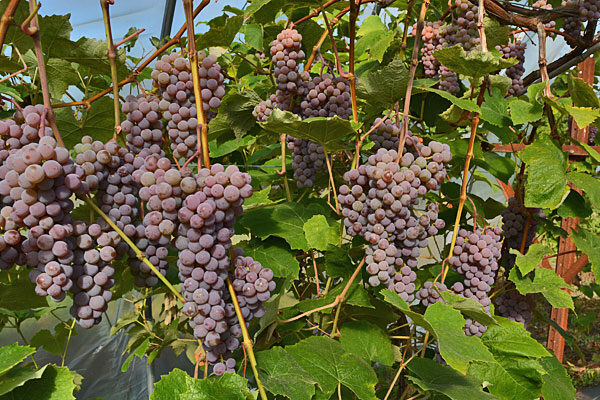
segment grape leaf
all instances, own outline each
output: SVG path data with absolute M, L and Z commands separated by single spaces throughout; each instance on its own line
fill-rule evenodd
M 445 91 L 439 89 L 431 88 L 422 88 L 422 90 L 434 93 L 444 98 L 449 101 L 454 105 L 461 109 L 468 111 L 480 113 L 481 111 L 475 102 L 466 98 L 459 98 Z
M 350 353 L 354 354 L 368 361 L 377 362 L 390 366 L 394 363 L 394 359 L 391 342 L 384 330 L 366 321 L 352 321 L 344 323 L 341 329 L 341 337 L 340 341 L 345 350 Z
M 377 382 L 376 374 L 366 362 L 352 354 L 346 353 L 341 344 L 327 337 L 316 337 L 312 336 L 292 346 L 288 346 L 284 349 L 291 355 L 302 368 L 310 373 L 320 386 L 317 391 L 317 398 L 328 399 L 334 392 L 339 383 L 350 389 L 360 400 L 376 400 L 374 387 Z
M 165 376 L 156 384 L 150 400 L 170 400 L 176 398 L 183 400 L 201 399 L 228 400 L 254 400 L 255 398 L 247 386 L 247 380 L 239 375 L 230 373 L 225 374 L 219 377 L 212 377 L 208 379 L 195 379 L 191 377 L 185 372 L 179 369 L 175 368 L 169 374 Z
M 471 51 L 467 54 L 463 48 L 458 44 L 453 46 L 444 48 L 434 51 L 433 55 L 440 63 L 452 71 L 462 75 L 473 77 L 480 77 L 499 70 L 507 68 L 517 63 L 516 58 L 504 59 L 500 53 L 496 50 L 485 52 L 475 50 Z
M 30 379 L 21 386 L 17 387 L 7 395 L 0 397 L 0 399 L 24 399 L 47 400 L 68 400 L 75 399 L 73 393 L 76 388 L 74 381 L 74 377 L 67 367 L 59 367 L 52 364 L 47 364 L 40 379 Z
M 433 332 L 433 328 L 431 324 L 420 314 L 411 310 L 406 302 L 396 293 L 388 289 L 381 290 L 381 293 L 385 301 L 398 309 L 403 313 L 413 320 L 416 324 L 422 327 L 431 332 Z
M 259 51 L 263 51 L 263 30 L 261 25 L 257 24 L 249 24 L 244 26 L 244 36 L 246 43 L 254 48 Z
M 409 72 L 401 59 L 396 58 L 387 65 L 361 76 L 357 83 L 357 92 L 360 97 L 370 103 L 378 104 L 387 107 L 400 99 L 404 98 L 409 78 Z
M 533 279 L 526 277 L 522 277 L 516 268 L 512 268 L 508 278 L 515 283 L 517 289 L 521 294 L 536 293 L 541 293 L 552 306 L 556 308 L 565 308 L 574 309 L 573 301 L 569 293 L 561 289 L 570 287 L 569 285 L 553 271 L 545 268 L 537 268 Z
M 568 164 L 567 159 L 562 151 L 554 142 L 547 138 L 536 139 L 521 152 L 521 158 L 527 163 L 527 179 L 525 187 L 525 207 L 534 207 L 555 209 L 560 205 L 568 193 L 569 189 L 566 183 L 567 176 L 566 171 Z
M 70 85 L 75 85 L 80 82 L 80 78 L 76 71 L 73 67 L 71 63 L 63 59 L 57 58 L 50 58 L 46 63 L 46 69 L 50 94 L 53 99 L 60 100 Z
M 215 46 L 228 47 L 232 42 L 242 25 L 244 17 L 240 15 L 234 16 L 232 17 L 224 14 L 215 18 L 214 18 L 208 22 L 209 28 L 207 32 L 196 37 L 196 45 L 198 49 L 202 49 Z
M 532 103 L 515 97 L 509 98 L 510 111 L 510 115 L 513 123 L 517 125 L 532 122 L 538 121 L 542 116 L 543 109 L 543 105 L 538 102 L 534 102 Z
M 330 227 L 324 215 L 315 215 L 304 223 L 303 227 L 305 234 L 306 240 L 310 248 L 322 251 L 327 249 L 328 245 L 337 243 L 338 239 L 337 227 Z
M 292 400 L 310 400 L 314 396 L 317 383 L 313 378 L 309 372 L 305 371 L 287 351 L 280 347 L 274 347 L 268 350 L 256 353 L 257 362 L 259 369 L 259 374 L 261 381 L 267 390 L 274 394 L 284 396 Z
M 291 250 L 287 244 L 281 239 L 275 237 L 271 237 L 263 241 L 252 241 L 243 246 L 246 255 L 251 257 L 262 264 L 266 268 L 270 268 L 276 277 L 297 277 L 300 268 L 299 263 L 295 256 L 296 252 Z
M 80 120 L 76 119 L 71 108 L 59 108 L 55 110 L 56 121 L 62 137 L 67 147 L 71 148 L 80 141 L 83 136 L 87 135 L 91 136 L 94 140 L 99 140 L 105 142 L 109 140 L 113 137 L 114 127 L 114 105 L 112 100 L 108 97 L 103 97 L 92 103 L 90 109 L 82 111 L 83 114 Z
M 592 175 L 580 172 L 570 172 L 566 175 L 568 179 L 583 192 L 584 196 L 588 198 L 594 207 L 600 208 L 600 180 L 593 177 Z
M 359 54 L 369 51 L 370 59 L 375 59 L 380 62 L 382 62 L 384 54 L 391 44 L 394 38 L 394 33 L 389 31 L 383 23 L 378 15 L 371 15 L 364 20 L 361 24 L 357 34 L 358 39 L 356 43 L 356 47 L 355 51 Z
M 586 82 L 583 79 L 569 75 L 568 74 L 568 79 L 569 93 L 575 107 L 583 107 L 600 108 L 600 101 L 597 96 L 592 87 Z
M 331 118 L 319 117 L 310 118 L 303 120 L 298 116 L 290 112 L 280 110 L 275 108 L 266 122 L 259 123 L 264 129 L 279 134 L 285 133 L 293 137 L 310 140 L 319 144 L 327 151 L 336 151 L 348 148 L 348 144 L 341 140 L 345 136 L 355 132 L 351 123 L 336 116 Z
M 593 210 L 581 194 L 574 190 L 570 190 L 567 197 L 557 210 L 558 215 L 563 218 L 570 217 L 574 218 L 576 217 L 583 218 L 587 218 L 592 214 Z
M 49 306 L 46 298 L 34 295 L 34 291 L 35 285 L 29 281 L 29 280 L 26 276 L 25 279 L 16 280 L 7 285 L 0 284 L 0 297 L 2 300 L 0 303 L 0 309 L 3 309 L 11 311 L 19 311 Z
M 28 346 L 22 346 L 17 343 L 14 343 L 0 347 L 0 376 L 15 366 L 19 364 L 26 358 L 30 355 L 35 353 L 37 351 L 33 348 Z
M 308 204 L 300 204 L 294 202 L 290 203 L 283 203 L 250 210 L 238 218 L 236 225 L 236 231 L 252 233 L 252 235 L 264 239 L 270 236 L 277 236 L 286 240 L 292 249 L 301 249 L 307 251 L 311 248 L 306 240 L 304 229 L 304 223 L 309 220 L 312 216 L 329 212 L 321 204 L 313 202 Z
M 487 326 L 493 324 L 498 324 L 494 317 L 489 314 L 477 300 L 470 298 L 465 298 L 445 290 L 444 292 L 441 292 L 441 296 L 446 304 L 451 305 L 453 309 L 457 310 L 474 320 L 475 320 Z
M 510 119 L 506 116 L 508 107 L 508 102 L 502 95 L 499 89 L 494 88 L 491 97 L 487 91 L 484 93 L 484 101 L 481 106 L 481 112 L 480 116 L 482 120 L 487 121 L 493 125 L 501 127 L 510 125 Z
M 600 238 L 597 234 L 581 228 L 577 231 L 571 231 L 571 236 L 578 249 L 588 255 L 589 262 L 591 263 L 591 268 L 597 283 L 600 282 Z
M 576 391 L 572 383 L 571 379 L 563 365 L 553 356 L 541 358 L 539 361 L 546 372 L 542 377 L 543 382 L 542 389 L 542 395 L 545 400 L 576 400 Z
M 424 317 L 432 328 L 431 333 L 437 338 L 440 354 L 448 364 L 463 374 L 467 372 L 468 365 L 473 361 L 478 360 L 488 362 L 494 362 L 492 355 L 482 343 L 480 339 L 474 336 L 466 336 L 463 330 L 465 324 L 465 320 L 461 315 L 459 311 L 455 310 L 450 306 L 437 302 L 427 308 Z
M 10 392 L 14 389 L 23 385 L 27 382 L 32 379 L 39 379 L 43 374 L 46 368 L 46 366 L 36 370 L 30 368 L 22 367 L 17 367 L 10 370 L 5 374 L 1 376 L 0 383 L 0 396 L 4 395 Z
M 411 360 L 407 367 L 411 373 L 407 378 L 422 389 L 426 391 L 433 391 L 441 393 L 453 400 L 461 400 L 470 399 L 477 400 L 482 399 L 486 400 L 497 399 L 496 397 L 483 391 L 483 383 L 478 379 L 470 375 L 464 375 L 450 367 L 442 365 L 430 359 L 422 358 L 417 358 Z
M 522 254 L 518 251 L 514 249 L 510 249 L 510 253 L 516 255 L 516 260 L 515 262 L 521 273 L 524 276 L 535 269 L 539 265 L 541 264 L 543 257 L 548 255 L 552 253 L 552 249 L 544 245 L 537 243 L 533 243 L 526 254 Z
M 587 126 L 593 123 L 600 115 L 600 108 L 596 109 L 589 107 L 577 107 L 566 104 L 562 106 L 570 115 L 574 119 L 578 126 L 583 127 Z

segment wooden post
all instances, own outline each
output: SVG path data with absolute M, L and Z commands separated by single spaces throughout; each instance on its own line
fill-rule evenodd
M 570 237 L 559 239 L 558 253 L 563 255 L 557 257 L 556 272 L 558 276 L 564 277 L 576 262 L 575 244 Z M 549 329 L 547 345 L 548 349 L 552 350 L 559 361 L 563 362 L 565 339 L 555 328 L 551 327 Z M 593 85 L 595 62 L 594 58 L 589 57 L 578 65 L 578 76 L 589 84 Z M 562 329 L 566 330 L 568 321 L 568 308 L 557 309 L 552 308 L 551 319 L 557 323 Z M 571 137 L 583 143 L 587 143 L 589 131 L 589 127 L 578 127 L 576 123 L 572 119 L 571 124 Z M 577 229 L 578 222 L 578 218 L 563 218 L 561 226 L 568 234 Z M 570 152 L 569 159 L 572 161 L 586 156 L 575 155 L 574 152 Z M 572 185 L 572 188 L 581 194 L 581 190 Z

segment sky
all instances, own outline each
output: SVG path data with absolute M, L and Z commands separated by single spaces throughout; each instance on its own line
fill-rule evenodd
M 165 5 L 165 0 L 115 0 L 115 4 L 110 7 L 111 26 L 115 43 L 123 38 L 131 26 L 147 29 L 140 36 L 139 42 L 135 47 L 132 55 L 139 56 L 154 49 L 149 40 L 152 36 L 159 37 L 161 29 Z M 57 0 L 44 0 L 39 14 L 46 15 L 71 13 L 70 21 L 73 28 L 71 39 L 76 40 L 83 36 L 102 40 L 106 39 L 101 8 L 99 0 L 77 0 L 73 1 Z M 246 2 L 245 0 L 212 0 L 196 19 L 196 21 L 207 21 L 222 14 L 222 10 L 225 5 L 242 8 Z M 182 0 L 177 0 L 175 10 L 172 29 L 172 35 L 185 23 Z M 195 28 L 198 33 L 206 31 L 206 25 L 200 24 Z M 199 0 L 195 0 L 194 4 L 199 4 Z

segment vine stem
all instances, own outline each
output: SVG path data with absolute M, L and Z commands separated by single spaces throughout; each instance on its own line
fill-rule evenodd
M 350 0 L 349 36 L 350 41 L 349 46 L 349 69 L 348 78 L 350 82 L 352 109 L 353 118 L 354 122 L 358 122 L 357 104 L 356 95 L 356 79 L 354 62 L 355 64 L 355 48 L 356 26 L 356 22 L 358 17 L 361 1 L 359 0 L 357 5 L 356 0 Z M 357 140 L 359 140 L 358 134 L 357 132 Z
M 11 0 L 4 12 L 0 20 L 0 49 L 3 45 L 4 41 L 7 31 L 11 22 L 12 22 L 14 14 L 20 1 L 21 0 Z
M 30 0 L 29 5 L 30 13 L 35 15 L 31 20 L 30 27 L 33 32 L 31 35 L 34 43 L 35 52 L 38 64 L 41 90 L 42 88 L 43 102 L 44 106 L 47 111 L 47 118 L 54 134 L 56 140 L 60 147 L 66 147 L 57 127 L 51 103 L 47 78 L 44 58 L 42 50 L 37 14 L 36 9 L 38 8 L 35 0 Z
M 291 322 L 305 317 L 315 312 L 323 310 L 334 307 L 344 300 L 347 292 L 350 286 L 356 277 L 363 266 L 365 262 L 365 256 L 363 258 L 357 267 L 342 291 L 335 299 L 332 303 L 322 306 L 316 308 L 303 313 L 297 316 L 284 320 L 279 320 L 279 322 L 284 323 Z M 337 319 L 335 322 L 337 325 Z
M 340 214 L 340 209 L 336 191 L 332 168 L 331 163 L 327 154 L 326 152 L 325 155 L 325 159 L 330 181 L 332 187 L 335 204 L 336 205 L 335 210 L 337 214 Z
M 126 37 L 114 45 L 115 48 L 117 48 L 123 44 L 129 41 L 140 34 L 145 31 L 145 28 L 143 28 L 138 30 L 132 34 Z
M 284 187 L 286 195 L 287 201 L 290 202 L 292 201 L 291 194 L 287 178 L 286 153 L 287 142 L 286 144 L 286 133 L 280 134 L 281 150 L 281 154 L 282 162 L 281 171 L 275 169 L 275 172 L 279 175 L 283 177 Z
M 417 67 L 419 62 L 418 58 L 420 47 L 420 42 L 426 14 L 428 8 L 430 4 L 430 0 L 424 0 L 421 7 L 417 24 L 417 29 L 414 44 L 410 70 L 408 85 L 406 91 L 404 102 L 402 122 L 400 134 L 400 138 L 398 148 L 398 153 L 396 162 L 400 162 L 402 155 L 406 138 L 408 134 L 408 119 L 410 107 L 412 91 Z
M 470 162 L 474 155 L 473 151 L 477 128 L 479 123 L 479 113 L 474 113 L 473 115 L 468 148 L 463 172 L 463 176 L 458 207 L 448 257 L 445 261 L 451 257 L 453 253 L 457 238 L 463 209 L 467 198 L 466 192 L 469 172 Z M 487 84 L 487 79 L 485 79 L 480 89 L 477 102 L 478 107 L 482 104 Z M 444 283 L 449 268 L 444 263 L 442 269 L 442 275 L 441 282 Z
M 208 128 L 201 94 L 199 73 L 198 66 L 198 55 L 195 42 L 194 28 L 193 1 L 191 0 L 183 0 L 185 14 L 187 27 L 188 45 L 188 56 L 190 60 L 193 81 L 194 91 L 197 113 L 201 127 L 201 133 L 200 138 L 201 140 L 198 144 L 198 150 L 201 150 L 203 164 L 205 168 L 210 168 L 210 162 L 208 140 Z
M 545 82 L 544 94 L 551 99 L 552 95 L 550 88 L 549 76 L 548 72 L 546 54 L 546 34 L 543 22 L 537 22 L 537 30 L 539 42 L 539 58 L 538 62 L 540 71 L 540 75 L 543 82 Z
M 66 355 L 70 341 L 76 320 L 74 319 L 72 323 L 69 328 L 69 331 L 64 351 L 61 358 L 61 366 L 64 366 Z
M 402 362 L 389 388 L 383 400 L 387 400 L 389 397 L 402 372 L 406 365 L 414 358 L 416 354 L 413 354 L 406 362 Z
M 155 59 L 170 47 L 179 42 L 183 34 L 186 30 L 188 24 L 184 24 L 171 40 L 167 42 L 153 53 L 133 71 L 131 75 L 118 83 L 118 86 L 122 86 L 126 84 L 134 82 L 139 74 Z M 77 106 L 89 106 L 89 104 L 101 98 L 112 91 L 112 86 L 87 99 L 79 101 L 64 103 L 60 103 L 53 106 L 54 108 Z M 194 17 L 200 13 L 210 2 L 210 0 L 203 0 L 196 8 L 193 13 Z
M 175 288 L 148 259 L 145 255 L 131 240 L 91 199 L 88 197 L 83 200 L 88 204 L 112 227 L 130 247 L 135 253 L 138 259 L 145 263 L 154 273 L 184 305 L 186 302 L 182 296 Z
M 480 45 L 483 52 L 488 52 L 485 30 L 484 17 L 485 8 L 484 7 L 484 0 L 478 0 L 478 19 L 477 26 L 479 31 L 480 39 Z
M 100 0 L 101 8 L 102 8 L 104 24 L 107 41 L 107 55 L 110 63 L 112 86 L 113 94 L 114 114 L 115 122 L 113 138 L 116 141 L 117 136 L 121 131 L 120 108 L 119 99 L 119 89 L 118 82 L 115 46 L 113 40 L 110 19 L 109 7 L 110 5 L 109 0 Z
M 341 0 L 330 0 L 324 4 L 320 7 L 315 10 L 311 13 L 303 17 L 296 21 L 291 24 L 290 28 L 293 28 L 299 24 L 314 17 L 319 15 L 320 12 L 331 5 L 336 3 L 340 1 Z
M 404 58 L 405 52 L 407 45 L 408 30 L 410 25 L 408 21 L 411 19 L 412 15 L 412 11 L 414 4 L 414 0 L 409 0 L 407 6 L 407 12 L 404 19 L 404 23 L 403 21 L 404 26 L 402 38 L 401 57 Z
M 525 226 L 523 232 L 523 236 L 520 245 L 520 254 L 524 254 L 526 244 L 526 240 L 528 233 L 528 232 L 531 227 L 531 219 L 532 219 L 531 215 L 528 215 L 526 221 Z
M 234 308 L 242 330 L 243 342 L 242 344 L 249 358 L 260 396 L 262 400 L 268 400 L 265 390 L 259 378 L 256 359 L 253 350 L 252 341 L 248 332 L 244 318 L 234 289 L 231 281 L 228 276 L 227 281 L 227 286 L 233 302 Z

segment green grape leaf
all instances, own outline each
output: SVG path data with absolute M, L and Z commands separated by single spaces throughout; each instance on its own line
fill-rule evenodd
M 23 385 L 27 382 L 33 379 L 37 379 L 41 378 L 46 368 L 46 366 L 36 370 L 30 368 L 22 367 L 17 367 L 10 370 L 5 374 L 1 376 L 0 383 L 0 396 L 4 395 L 19 387 Z
M 483 382 L 476 378 L 470 375 L 464 375 L 450 367 L 442 365 L 430 359 L 416 357 L 410 361 L 407 366 L 410 373 L 407 378 L 413 383 L 425 391 L 432 391 L 440 393 L 453 400 L 463 400 L 467 399 L 478 400 L 488 400 L 497 399 L 497 397 L 483 391 Z
M 0 303 L 0 309 L 12 311 L 18 311 L 39 308 L 49 306 L 46 298 L 35 295 L 34 291 L 35 285 L 29 281 L 29 280 L 26 276 L 25 279 L 21 279 L 14 281 L 7 285 L 0 284 L 0 297 L 2 300 Z
M 29 346 L 22 346 L 17 343 L 14 343 L 0 347 L 0 376 L 4 374 L 9 370 L 19 364 L 29 356 L 35 353 L 37 351 L 35 349 Z
M 0 94 L 2 94 L 8 96 L 12 98 L 17 102 L 22 102 L 23 100 L 21 96 L 17 90 L 12 87 L 5 85 L 0 83 Z
M 183 400 L 201 399 L 222 400 L 254 400 L 255 398 L 250 390 L 247 386 L 247 380 L 238 374 L 228 373 L 218 377 L 213 377 L 206 379 L 194 379 L 185 372 L 179 369 L 175 368 L 169 374 L 165 376 L 155 385 L 155 389 L 149 400 L 171 400 L 175 398 Z
M 541 293 L 552 306 L 556 308 L 565 308 L 574 309 L 573 301 L 569 293 L 561 289 L 570 287 L 561 277 L 557 276 L 554 271 L 544 268 L 537 268 L 533 279 L 526 277 L 522 277 L 516 268 L 513 268 L 509 275 L 509 279 L 514 282 L 518 291 L 524 295 L 530 293 Z
M 567 175 L 568 180 L 572 182 L 576 186 L 583 191 L 584 196 L 588 198 L 593 206 L 600 209 L 600 180 L 596 178 L 589 174 L 580 172 L 569 172 Z
M 553 356 L 540 358 L 539 362 L 547 373 L 542 376 L 543 383 L 542 388 L 542 395 L 545 400 L 576 400 L 576 392 L 571 379 L 561 362 Z
M 344 323 L 341 329 L 341 337 L 340 341 L 345 350 L 350 353 L 354 354 L 368 361 L 377 362 L 390 366 L 394 363 L 394 359 L 391 342 L 384 330 L 366 321 L 352 321 Z
M 450 306 L 437 302 L 427 308 L 424 316 L 433 329 L 431 333 L 437 338 L 439 347 L 440 354 L 449 365 L 462 373 L 466 373 L 468 365 L 472 362 L 478 360 L 486 362 L 494 362 L 492 355 L 482 343 L 480 339 L 474 336 L 466 336 L 463 330 L 465 324 L 465 320 L 459 311 L 455 310 Z
M 514 124 L 518 125 L 537 121 L 541 119 L 543 110 L 543 105 L 538 102 L 533 102 L 533 103 L 514 97 L 509 99 L 510 112 L 510 116 Z
M 438 95 L 451 102 L 455 106 L 461 109 L 468 111 L 480 113 L 481 110 L 474 101 L 470 100 L 466 97 L 462 98 L 459 98 L 445 91 L 438 89 L 432 88 L 426 87 L 428 88 L 422 88 L 422 90 L 434 93 Z
M 498 324 L 494 317 L 489 314 L 477 300 L 470 298 L 465 298 L 445 290 L 444 292 L 441 292 L 441 296 L 446 304 L 450 305 L 454 309 L 459 311 L 465 315 L 487 326 L 494 324 Z
M 558 215 L 563 218 L 570 217 L 586 218 L 590 216 L 593 211 L 589 204 L 588 204 L 583 196 L 574 190 L 570 190 L 568 195 L 564 202 L 561 204 L 557 210 Z
M 365 75 L 361 76 L 357 83 L 357 92 L 359 96 L 367 102 L 387 107 L 400 99 L 404 98 L 409 78 L 409 72 L 401 59 L 395 58 L 389 64 L 378 69 L 369 72 Z
M 433 326 L 426 320 L 424 316 L 418 313 L 411 310 L 406 302 L 396 293 L 388 289 L 381 290 L 381 293 L 385 301 L 401 311 L 403 313 L 413 320 L 416 324 L 422 327 L 431 332 L 433 332 Z
M 75 400 L 73 393 L 76 388 L 74 380 L 74 376 L 70 370 L 66 367 L 59 367 L 52 364 L 48 364 L 43 368 L 43 372 L 41 378 L 28 380 L 22 385 L 17 387 L 8 394 L 4 396 L 0 397 L 1 400 L 16 399 L 54 400 Z
M 348 145 L 341 139 L 345 136 L 355 132 L 350 121 L 344 120 L 336 116 L 331 118 L 319 117 L 310 118 L 303 120 L 298 116 L 290 112 L 280 110 L 276 108 L 272 112 L 267 121 L 260 123 L 264 129 L 279 134 L 285 133 L 293 137 L 310 140 L 319 144 L 327 151 L 336 151 L 348 148 Z
M 234 92 L 228 93 L 223 99 L 219 111 L 219 116 L 224 115 L 230 128 L 238 139 L 247 134 L 255 125 L 256 121 L 252 113 L 255 107 L 261 100 L 257 93 L 251 90 L 244 90 L 239 92 Z M 211 154 L 211 157 L 218 157 Z
M 198 49 L 202 49 L 215 46 L 229 47 L 242 26 L 244 17 L 239 15 L 231 17 L 224 14 L 215 18 L 214 18 L 208 22 L 209 28 L 207 32 L 197 36 L 196 39 L 196 45 Z
M 499 70 L 507 68 L 517 63 L 516 58 L 504 59 L 498 51 L 494 50 L 486 52 L 475 50 L 471 51 L 467 54 L 463 48 L 458 44 L 453 46 L 444 48 L 434 51 L 433 55 L 440 63 L 452 71 L 462 75 L 473 77 L 480 77 Z
M 563 107 L 576 122 L 578 126 L 583 127 L 587 126 L 593 123 L 600 115 L 600 108 L 582 107 L 577 107 L 564 104 Z
M 112 139 L 114 130 L 114 104 L 111 98 L 107 97 L 103 97 L 92 103 L 90 109 L 82 111 L 82 118 L 76 119 L 71 108 L 68 107 L 55 109 L 55 114 L 56 120 L 59 130 L 67 148 L 73 148 L 74 145 L 80 142 L 82 137 L 87 135 L 91 136 L 94 140 L 105 142 Z
M 573 102 L 573 105 L 577 107 L 583 107 L 600 108 L 600 101 L 597 96 L 592 87 L 586 82 L 582 79 L 568 75 L 568 84 L 570 97 Z
M 222 143 L 217 143 L 217 140 L 209 142 L 209 149 L 211 158 L 218 158 L 234 152 L 242 148 L 245 148 L 255 143 L 256 137 L 248 135 L 243 137 L 240 139 L 234 139 L 226 141 Z
M 356 43 L 356 50 L 357 54 L 361 54 L 368 51 L 371 59 L 375 59 L 381 63 L 383 59 L 384 54 L 391 44 L 394 38 L 394 33 L 389 31 L 383 23 L 378 15 L 372 15 L 363 20 L 357 33 L 358 39 Z
M 46 69 L 48 80 L 48 86 L 52 99 L 60 100 L 70 85 L 75 85 L 80 82 L 80 77 L 75 69 L 70 62 L 59 58 L 50 58 L 46 63 Z
M 320 386 L 317 391 L 317 399 L 328 399 L 334 392 L 339 383 L 350 389 L 360 400 L 376 400 L 374 387 L 377 382 L 377 378 L 370 365 L 360 358 L 345 351 L 341 344 L 325 336 L 317 337 L 313 336 L 303 340 L 292 346 L 287 346 L 285 349 L 303 369 L 310 372 L 314 379 Z
M 251 235 L 264 239 L 270 236 L 275 236 L 280 237 L 287 241 L 290 246 L 293 250 L 299 249 L 308 251 L 310 248 L 305 236 L 304 227 L 305 222 L 315 215 L 327 213 L 328 211 L 322 204 L 313 202 L 306 204 L 293 203 L 283 203 L 250 210 L 238 218 L 236 225 L 236 231 L 252 233 Z
M 578 231 L 571 231 L 571 237 L 579 250 L 588 255 L 589 262 L 591 263 L 591 268 L 597 283 L 600 282 L 600 238 L 597 233 L 591 232 L 580 227 Z
M 254 48 L 259 51 L 263 51 L 263 30 L 261 25 L 257 24 L 249 24 L 244 26 L 244 35 L 246 43 Z
M 318 250 L 323 251 L 327 249 L 328 245 L 337 243 L 338 239 L 337 227 L 330 227 L 324 215 L 315 215 L 304 223 L 303 227 L 307 243 L 308 243 L 309 247 Z
M 547 138 L 542 138 L 536 140 L 525 148 L 521 153 L 521 158 L 527 163 L 527 179 L 525 187 L 525 207 L 534 207 L 556 209 L 562 202 L 568 193 L 569 189 L 566 183 L 567 176 L 566 171 L 568 164 L 567 159 L 561 149 L 554 142 Z
M 500 127 L 507 126 L 511 123 L 510 119 L 506 116 L 508 108 L 508 102 L 501 93 L 499 89 L 494 88 L 491 97 L 487 91 L 484 93 L 484 100 L 481 106 L 481 112 L 480 116 L 482 120 L 486 121 L 493 125 Z
M 284 240 L 275 237 L 271 237 L 263 241 L 252 241 L 243 246 L 246 255 L 261 263 L 263 267 L 271 269 L 275 277 L 297 277 L 300 268 L 299 263 L 295 256 L 296 252 L 291 250 Z
M 481 339 L 484 345 L 491 351 L 496 359 L 498 355 L 526 357 L 533 358 L 546 357 L 550 355 L 547 349 L 537 341 L 531 337 L 530 333 L 524 329 L 523 324 L 500 317 L 498 317 L 496 325 L 490 326 Z
M 514 249 L 510 249 L 510 253 L 516 255 L 516 265 L 523 276 L 534 270 L 537 266 L 541 264 L 543 257 L 552 254 L 552 249 L 544 245 L 537 243 L 533 243 L 526 254 L 522 254 L 518 251 Z
M 259 369 L 259 376 L 263 384 L 268 391 L 274 394 L 284 396 L 292 400 L 308 400 L 312 399 L 316 391 L 317 383 L 313 378 L 309 372 L 305 371 L 287 351 L 280 347 L 274 347 L 268 350 L 256 353 L 257 362 Z

